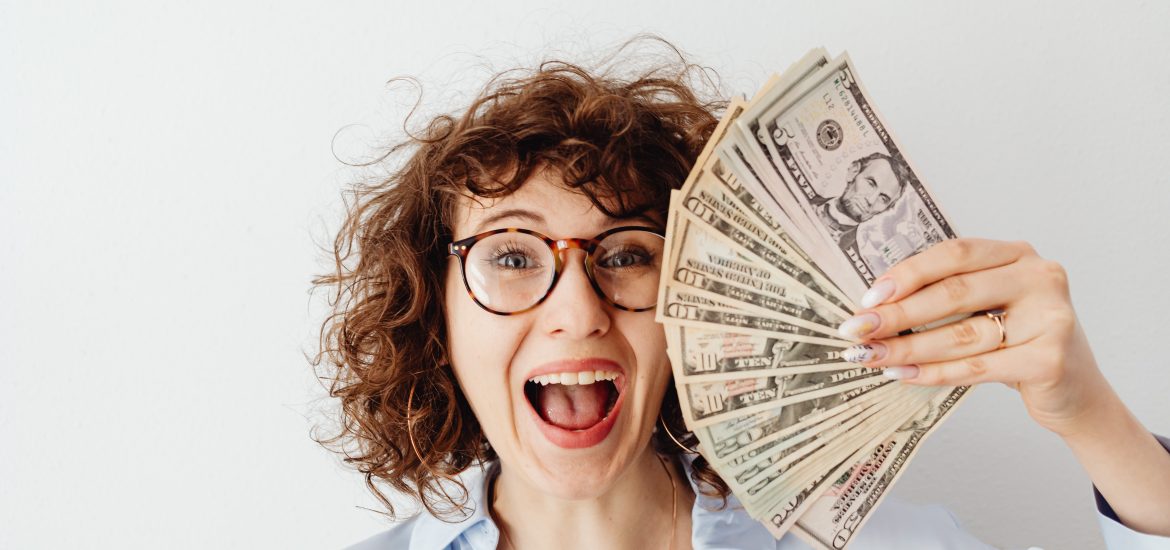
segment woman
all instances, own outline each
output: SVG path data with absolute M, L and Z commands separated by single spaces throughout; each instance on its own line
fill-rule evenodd
M 803 544 L 789 535 L 777 542 L 743 512 L 708 463 L 683 451 L 696 441 L 682 426 L 662 329 L 652 312 L 669 191 L 681 185 L 726 103 L 700 101 L 690 85 L 696 66 L 660 66 L 629 79 L 550 61 L 531 72 L 502 74 L 459 116 L 439 116 L 389 154 L 410 153 L 403 166 L 382 183 L 361 187 L 335 245 L 337 271 L 314 282 L 337 286 L 336 310 L 322 329 L 322 354 L 345 420 L 340 434 L 328 440 L 366 475 L 367 485 L 393 515 L 393 508 L 377 483 L 412 495 L 426 512 L 360 544 L 357 548 L 801 548 Z M 1002 382 L 1018 389 L 1033 419 L 1066 440 L 1116 514 L 1102 524 L 1129 543 L 1151 533 L 1170 536 L 1170 456 L 1121 403 L 1098 370 L 1073 312 L 1061 266 L 1039 258 L 1027 244 L 967 239 L 941 244 L 892 268 L 862 300 L 866 309 L 842 326 L 843 335 L 868 342 L 851 355 L 907 384 L 950 385 Z M 879 548 L 883 539 L 908 545 L 982 547 L 941 510 L 886 502 L 852 544 L 854 548 Z M 961 312 L 1006 309 L 1004 349 L 994 321 L 981 315 L 955 326 L 902 337 L 898 332 Z M 604 276 L 609 268 L 629 270 L 620 283 Z M 504 273 L 531 273 L 540 283 L 525 282 Z

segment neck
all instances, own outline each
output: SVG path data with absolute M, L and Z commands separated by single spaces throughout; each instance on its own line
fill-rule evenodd
M 565 550 L 607 548 L 637 550 L 666 549 L 673 532 L 674 548 L 690 548 L 690 517 L 694 499 L 689 483 L 676 472 L 671 460 L 667 461 L 669 477 L 658 457 L 649 445 L 606 492 L 591 499 L 569 500 L 549 495 L 501 462 L 499 475 L 495 482 L 491 505 L 492 513 L 502 533 L 498 547 L 502 549 L 553 548 Z

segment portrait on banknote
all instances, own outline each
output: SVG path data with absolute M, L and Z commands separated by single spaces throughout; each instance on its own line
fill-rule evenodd
M 831 237 L 844 249 L 851 247 L 856 241 L 858 225 L 893 207 L 902 196 L 910 177 L 909 169 L 902 160 L 880 152 L 875 152 L 854 160 L 848 167 L 844 189 L 839 196 L 828 197 L 814 196 L 809 200 L 819 219 L 829 231 Z

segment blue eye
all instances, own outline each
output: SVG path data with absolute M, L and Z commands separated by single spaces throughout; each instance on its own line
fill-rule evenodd
M 518 246 L 513 243 L 508 243 L 499 247 L 493 251 L 488 260 L 493 268 L 509 271 L 516 271 L 534 269 L 541 267 L 540 260 L 522 246 Z
M 507 254 L 496 259 L 496 264 L 501 267 L 512 269 L 522 269 L 528 267 L 532 260 L 524 256 L 516 254 Z
M 619 249 L 609 250 L 606 255 L 597 262 L 598 266 L 609 269 L 618 269 L 645 266 L 650 264 L 653 258 L 652 254 L 645 250 L 634 247 L 625 247 Z

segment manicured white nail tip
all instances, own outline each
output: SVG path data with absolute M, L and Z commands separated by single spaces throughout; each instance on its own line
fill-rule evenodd
M 879 282 L 865 292 L 859 302 L 862 308 L 872 308 L 882 303 L 890 297 L 894 292 L 894 282 L 888 279 Z
M 583 385 L 590 384 L 594 383 L 595 379 L 594 371 L 584 371 L 579 373 L 578 374 L 578 383 Z
M 883 369 L 883 375 L 890 379 L 899 380 L 903 380 L 913 378 L 918 375 L 918 367 L 914 366 L 894 366 Z
M 838 328 L 838 334 L 843 338 L 851 340 L 857 340 L 875 330 L 880 322 L 880 319 L 876 313 L 870 312 L 852 317 L 843 322 Z
M 577 373 L 561 373 L 559 383 L 565 385 L 577 385 Z

